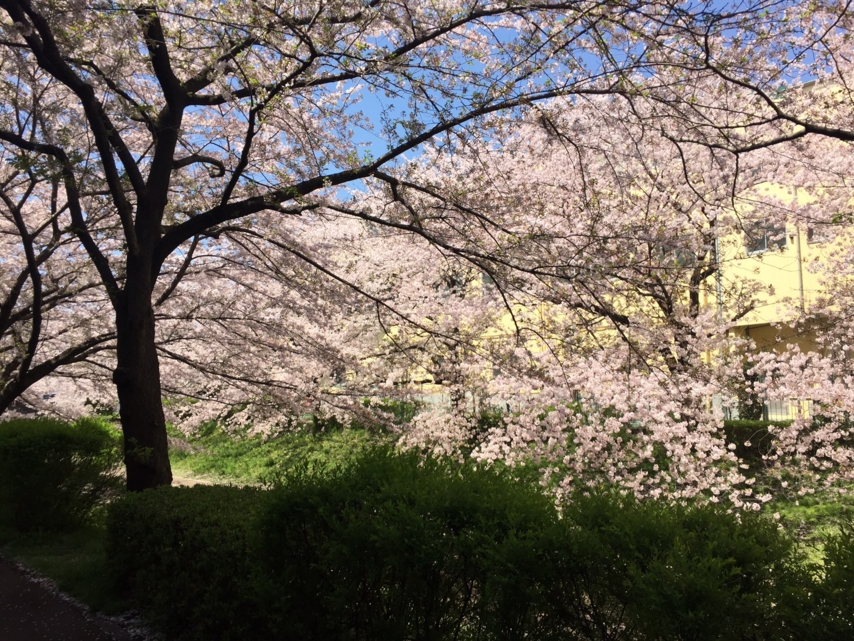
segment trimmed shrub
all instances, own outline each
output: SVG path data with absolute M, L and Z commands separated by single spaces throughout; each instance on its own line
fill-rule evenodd
M 92 514 L 94 508 L 118 493 L 121 485 L 118 467 L 121 461 L 121 446 L 118 432 L 108 424 L 96 419 L 82 419 L 73 424 L 47 418 L 11 419 L 0 424 L 0 520 L 23 532 L 41 529 L 53 531 L 73 529 L 84 523 Z
M 778 640 L 791 637 L 785 614 L 776 608 L 783 590 L 790 589 L 799 565 L 791 541 L 770 522 L 753 514 L 730 514 L 715 506 L 684 506 L 638 501 L 631 497 L 607 493 L 576 497 L 566 507 L 561 525 L 565 532 L 554 540 L 548 565 L 553 580 L 545 582 L 552 594 L 545 602 L 554 604 L 547 616 L 563 618 L 567 626 L 577 629 L 581 638 L 691 640 L 715 639 Z
M 763 465 L 763 457 L 771 453 L 775 446 L 775 438 L 768 428 L 773 427 L 782 428 L 790 425 L 791 421 L 738 420 L 737 420 L 726 420 L 723 425 L 726 443 L 735 445 L 735 454 L 749 464 L 755 471 Z M 749 447 L 744 443 L 750 443 Z
M 273 490 L 260 518 L 261 562 L 265 586 L 264 609 L 270 613 L 275 639 L 404 639 L 547 638 L 533 633 L 538 618 L 520 569 L 535 555 L 537 537 L 558 519 L 551 501 L 531 486 L 520 484 L 500 473 L 407 453 L 398 455 L 380 448 L 359 458 L 348 468 L 325 472 L 298 472 L 285 479 L 285 485 Z
M 236 640 L 268 638 L 253 581 L 252 549 L 254 514 L 259 502 L 260 489 L 223 486 L 196 486 L 191 488 L 164 487 L 126 496 L 109 506 L 107 522 L 107 560 L 118 589 L 133 598 L 154 625 L 168 636 L 189 640 Z
M 382 449 L 360 455 L 347 466 L 293 470 L 273 490 L 226 487 L 163 488 L 127 496 L 109 507 L 107 557 L 120 588 L 132 596 L 154 625 L 171 638 L 209 641 L 243 639 L 470 641 L 649 640 L 774 640 L 822 638 L 848 639 L 854 545 L 845 533 L 828 543 L 824 570 L 807 565 L 777 525 L 752 513 L 730 514 L 715 506 L 675 506 L 609 493 L 576 496 L 558 513 L 552 501 L 534 486 L 514 480 L 507 470 L 499 471 Z

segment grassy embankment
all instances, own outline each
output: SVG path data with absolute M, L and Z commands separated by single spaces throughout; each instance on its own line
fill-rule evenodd
M 312 467 L 317 465 L 334 466 L 342 464 L 355 454 L 374 445 L 388 441 L 388 437 L 374 431 L 321 426 L 266 438 L 259 436 L 232 435 L 212 426 L 188 439 L 176 431 L 171 432 L 170 458 L 174 477 L 210 483 L 245 484 L 263 484 L 276 474 L 301 465 Z

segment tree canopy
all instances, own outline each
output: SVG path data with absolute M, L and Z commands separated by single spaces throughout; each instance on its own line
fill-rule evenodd
M 130 490 L 170 483 L 160 361 L 188 367 L 236 384 L 300 390 L 290 371 L 260 377 L 257 362 L 271 353 L 298 355 L 284 367 L 337 369 L 371 361 L 347 347 L 356 335 L 367 336 L 349 312 L 366 309 L 418 327 L 454 353 L 465 323 L 425 324 L 422 307 L 391 302 L 392 289 L 417 300 L 402 277 L 385 286 L 371 266 L 412 263 L 425 273 L 444 260 L 450 289 L 471 268 L 497 282 L 496 300 L 512 313 L 514 292 L 562 305 L 586 323 L 605 318 L 647 369 L 661 358 L 676 390 L 689 362 L 722 332 L 694 303 L 701 284 L 716 274 L 713 235 L 726 206 L 737 212 L 747 169 L 804 183 L 803 145 L 820 137 L 844 146 L 854 138 L 850 117 L 850 11 L 846 3 L 749 0 L 742 2 L 503 1 L 167 2 L 153 3 L 0 0 L 1 102 L 0 110 L 5 258 L 2 336 L 10 338 L 3 383 L 16 395 L 48 372 L 84 360 L 110 372 L 120 403 Z M 601 287 L 615 284 L 654 310 L 654 331 L 612 304 Z M 400 258 L 366 229 L 410 237 L 412 252 Z M 658 407 L 658 416 L 680 414 L 672 398 Z M 824 179 L 842 172 L 834 165 L 814 173 Z M 334 350 L 325 340 L 323 326 L 335 328 Z M 731 323 L 741 312 L 736 301 L 727 312 Z M 386 252 L 386 259 L 371 261 L 368 251 Z M 843 202 L 846 184 L 832 193 Z

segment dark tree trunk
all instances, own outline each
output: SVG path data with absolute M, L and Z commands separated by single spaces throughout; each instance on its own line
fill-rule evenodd
M 117 389 L 120 406 L 119 410 L 124 438 L 128 491 L 138 491 L 162 485 L 170 485 L 172 480 L 165 420 L 162 406 L 159 363 L 155 342 L 155 322 L 151 298 L 152 284 L 147 265 L 139 265 L 129 258 L 126 285 L 119 297 L 116 313 L 117 347 L 117 367 L 113 376 Z
M 0 390 L 0 416 L 2 416 L 11 406 L 24 390 L 21 385 L 9 383 Z

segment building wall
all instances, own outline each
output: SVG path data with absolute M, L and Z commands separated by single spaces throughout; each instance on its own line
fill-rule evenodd
M 820 329 L 799 325 L 794 322 L 805 313 L 813 311 L 818 300 L 826 294 L 822 283 L 824 266 L 829 256 L 852 240 L 845 229 L 830 241 L 825 234 L 806 225 L 789 224 L 785 224 L 785 236 L 779 247 L 750 252 L 750 238 L 745 234 L 734 235 L 721 241 L 721 278 L 725 286 L 740 282 L 750 284 L 758 289 L 755 309 L 740 319 L 733 334 L 751 338 L 760 351 L 782 351 L 791 345 L 797 345 L 804 353 L 821 349 L 817 336 Z M 801 399 L 766 399 L 766 418 L 773 420 L 791 419 L 810 411 L 811 402 Z M 757 190 L 766 195 L 772 193 L 783 201 L 804 205 L 815 198 L 802 189 L 794 190 L 778 185 L 760 185 Z

